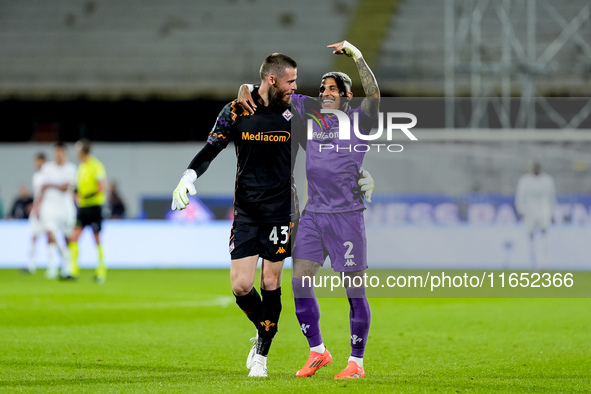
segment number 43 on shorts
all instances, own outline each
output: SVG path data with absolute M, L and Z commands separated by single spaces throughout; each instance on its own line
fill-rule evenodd
M 274 244 L 276 245 L 279 241 L 281 244 L 285 244 L 288 242 L 289 238 L 289 226 L 274 226 L 269 236 L 269 240 Z M 280 235 L 281 236 L 281 240 L 280 241 L 279 236 Z M 278 231 L 279 232 L 281 233 L 278 235 Z

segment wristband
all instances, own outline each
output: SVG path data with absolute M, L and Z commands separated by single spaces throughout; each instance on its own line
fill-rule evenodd
M 345 40 L 343 44 L 343 48 L 342 49 L 344 53 L 348 56 L 352 57 L 356 61 L 362 58 L 363 56 L 360 50 L 358 49 L 352 44 Z

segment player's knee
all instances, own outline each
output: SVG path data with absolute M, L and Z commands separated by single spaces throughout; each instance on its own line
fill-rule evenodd
M 313 278 L 316 274 L 320 267 L 320 263 L 315 262 L 307 260 L 299 259 L 293 259 L 293 265 L 294 277 L 302 279 L 305 277 L 308 278 Z
M 253 287 L 253 283 L 245 281 L 237 281 L 232 283 L 232 289 L 233 293 L 237 296 L 244 296 L 248 294 L 251 290 Z
M 251 291 L 249 290 L 253 288 L 251 287 L 250 289 L 246 289 L 246 287 L 239 287 L 233 286 L 233 293 L 237 296 L 241 297 L 246 295 Z
M 263 277 L 261 281 L 261 285 L 262 289 L 270 291 L 275 290 L 280 287 L 280 284 L 281 280 L 280 275 L 267 275 Z

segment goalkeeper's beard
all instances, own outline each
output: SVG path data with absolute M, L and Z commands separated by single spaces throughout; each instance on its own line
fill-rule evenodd
M 287 96 L 287 100 L 285 95 L 286 91 L 281 91 L 274 86 L 276 85 L 270 85 L 269 90 L 269 105 L 273 107 L 283 107 L 291 105 L 291 96 Z

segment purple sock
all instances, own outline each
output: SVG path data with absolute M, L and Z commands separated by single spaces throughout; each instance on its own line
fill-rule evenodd
M 292 278 L 292 287 L 294 294 L 295 307 L 296 311 L 296 315 L 303 333 L 307 338 L 310 347 L 318 346 L 323 343 L 319 325 L 320 317 L 320 309 L 312 286 L 307 284 L 304 288 L 302 285 L 302 280 L 298 278 Z
M 370 325 L 371 317 L 370 307 L 365 294 L 365 288 L 350 288 L 346 290 L 350 306 L 350 321 L 351 343 L 351 356 L 362 358 L 364 355 Z

